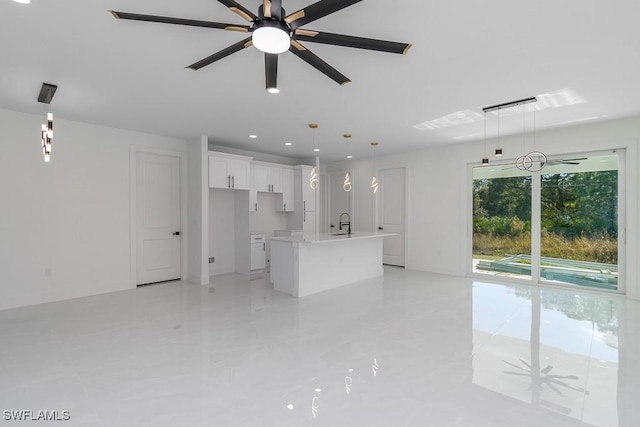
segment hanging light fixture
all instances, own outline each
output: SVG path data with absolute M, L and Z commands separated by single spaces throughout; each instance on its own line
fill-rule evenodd
M 350 173 L 347 169 L 344 180 L 343 185 L 343 190 L 346 192 L 350 192 L 352 188 L 351 177 L 350 178 Z M 344 139 L 345 137 L 346 143 L 347 159 L 351 159 L 353 157 L 349 155 L 349 138 L 351 138 L 351 134 L 343 134 Z
M 374 151 L 374 169 L 373 167 L 374 172 L 372 175 L 371 187 L 373 194 L 377 194 L 379 186 L 378 180 L 376 174 L 377 159 L 376 148 L 379 144 L 378 142 L 371 142 L 370 144 L 372 147 Z
M 535 143 L 535 105 L 533 109 L 534 115 L 534 120 L 533 129 L 534 136 L 533 151 L 532 151 L 517 158 L 515 164 L 518 169 L 534 172 L 542 170 L 547 163 L 547 158 L 545 154 L 536 150 Z M 486 121 L 486 112 L 499 111 L 503 109 L 523 105 L 523 152 L 524 148 L 525 126 L 524 128 L 525 110 L 524 105 L 537 102 L 537 97 L 532 97 L 506 103 L 491 106 L 483 108 Z M 486 151 L 486 123 L 485 125 L 485 153 Z M 498 125 L 498 135 L 500 130 Z M 483 159 L 483 164 L 485 164 L 485 159 Z M 498 112 L 498 119 L 500 116 Z
M 484 114 L 484 121 L 483 119 L 484 125 L 484 139 L 483 137 L 484 143 L 484 155 L 481 161 L 483 166 L 486 165 L 488 165 L 489 161 L 486 151 L 487 146 L 486 139 L 486 111 Z
M 500 133 L 500 111 L 498 111 L 498 145 L 499 147 L 501 146 Z M 497 157 L 501 157 L 502 155 L 502 148 L 497 148 L 495 150 L 495 156 Z M 485 120 L 486 118 L 486 112 L 485 114 Z
M 42 103 L 45 110 L 45 122 L 41 126 L 41 144 L 43 152 L 44 162 L 50 162 L 53 137 L 53 114 L 51 111 L 50 103 L 57 89 L 56 85 L 45 83 L 43 83 L 37 101 Z M 49 107 L 47 108 L 43 105 L 48 105 Z
M 311 189 L 317 189 L 318 183 L 318 175 L 315 164 L 311 170 L 309 184 Z M 315 123 L 311 123 L 308 125 L 311 130 L 312 128 L 313 139 L 313 143 L 314 151 L 318 152 L 320 150 L 316 147 L 315 142 L 315 132 L 319 125 Z

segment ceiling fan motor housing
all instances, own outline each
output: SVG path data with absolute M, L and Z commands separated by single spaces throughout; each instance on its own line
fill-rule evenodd
M 254 21 L 249 30 L 253 35 L 252 40 L 255 47 L 263 52 L 275 54 L 283 53 L 289 49 L 291 37 L 291 28 L 286 22 L 268 18 Z

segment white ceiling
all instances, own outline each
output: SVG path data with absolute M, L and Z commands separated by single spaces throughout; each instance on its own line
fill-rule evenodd
M 169 16 L 241 24 L 246 23 L 216 0 L 90 0 L 34 0 L 28 5 L 0 0 L 0 108 L 40 114 L 43 108 L 36 100 L 42 81 L 59 85 L 51 106 L 57 117 L 126 129 L 184 138 L 207 135 L 212 143 L 294 157 L 311 156 L 313 132 L 307 126 L 311 121 L 320 124 L 315 136 L 322 159 L 341 159 L 347 153 L 342 133 L 354 134 L 349 143 L 355 158 L 372 155 L 370 141 L 380 141 L 378 155 L 477 139 L 483 136 L 482 107 L 532 96 L 541 96 L 547 106 L 536 113 L 536 130 L 640 114 L 640 57 L 638 53 L 640 4 L 637 0 L 496 0 L 490 1 L 366 0 L 304 26 L 308 29 L 413 43 L 406 56 L 310 43 L 306 46 L 353 81 L 342 87 L 288 52 L 280 55 L 278 85 L 282 92 L 273 96 L 264 90 L 264 64 L 261 52 L 251 47 L 195 72 L 184 67 L 246 37 L 242 34 L 213 29 L 117 20 L 107 10 Z M 501 115 L 500 133 L 522 131 L 522 115 Z M 309 6 L 314 1 L 282 0 L 288 13 Z M 240 0 L 245 7 L 256 12 L 261 0 Z M 488 133 L 496 131 L 495 118 L 488 125 Z

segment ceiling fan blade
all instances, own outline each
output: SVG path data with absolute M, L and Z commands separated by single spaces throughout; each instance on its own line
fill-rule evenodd
M 265 53 L 265 75 L 266 89 L 277 88 L 277 77 L 278 55 L 274 54 Z
M 321 0 L 304 8 L 285 17 L 285 21 L 290 24 L 291 28 L 294 30 L 299 27 L 350 6 L 363 0 Z
M 238 15 L 246 21 L 251 22 L 255 19 L 257 19 L 256 15 L 235 1 L 233 0 L 217 0 L 221 3 L 230 9 L 230 10 Z
M 293 39 L 289 50 L 301 59 L 341 85 L 351 82 L 348 78 L 307 49 L 302 45 Z
M 406 54 L 412 45 L 410 44 L 388 41 L 360 37 L 338 34 L 328 33 L 303 29 L 296 29 L 294 35 L 297 40 L 348 47 L 380 51 L 385 52 L 401 54 Z
M 263 0 L 263 11 L 264 17 L 269 18 L 273 18 L 278 20 L 282 20 L 282 13 L 281 0 Z
M 252 45 L 251 37 L 249 37 L 224 49 L 209 56 L 197 62 L 186 67 L 194 70 L 198 70 L 210 64 L 226 57 L 232 54 L 248 47 Z
M 159 16 L 130 13 L 110 10 L 109 12 L 117 19 L 162 23 L 201 27 L 241 31 L 247 32 L 250 27 L 246 26 L 205 21 Z
M 271 18 L 272 16 L 272 2 L 269 0 L 263 0 L 263 11 L 264 17 Z

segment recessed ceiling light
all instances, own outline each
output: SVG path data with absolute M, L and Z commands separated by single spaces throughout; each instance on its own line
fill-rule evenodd
M 267 91 L 272 94 L 276 94 L 280 92 L 280 90 L 279 89 L 275 87 L 270 87 L 272 88 L 268 88 Z
M 288 142 L 284 144 L 287 146 L 292 146 L 292 143 L 290 142 Z
M 314 148 L 313 152 L 314 150 L 314 152 L 318 152 L 321 150 L 318 148 Z
M 252 135 L 254 134 L 250 135 L 249 134 L 249 138 L 256 139 L 257 137 L 257 135 Z
M 351 159 L 354 157 L 352 155 L 348 155 L 347 158 L 347 159 Z
M 30 0 L 12 0 L 15 2 L 22 4 L 29 4 L 30 2 Z

